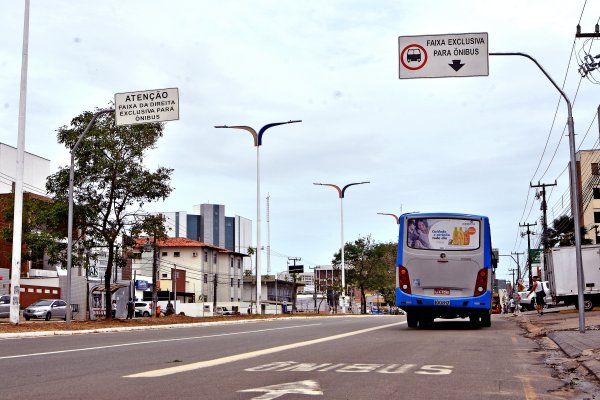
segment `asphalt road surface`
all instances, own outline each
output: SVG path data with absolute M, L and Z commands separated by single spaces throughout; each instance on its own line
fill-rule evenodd
M 536 354 L 534 342 L 521 336 L 519 328 L 512 322 L 494 318 L 491 328 L 472 328 L 466 320 L 437 320 L 432 329 L 408 329 L 403 316 L 344 317 L 302 318 L 186 328 L 0 340 L 0 399 L 124 399 L 146 398 L 159 399 L 336 399 L 529 399 L 548 398 L 548 393 L 559 390 L 564 383 L 551 377 L 540 356 Z

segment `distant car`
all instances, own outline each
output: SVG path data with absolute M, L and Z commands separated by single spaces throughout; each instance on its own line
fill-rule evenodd
M 6 318 L 10 316 L 10 296 L 8 295 L 3 295 L 1 296 L 0 297 L 0 318 Z
M 227 316 L 232 315 L 238 315 L 241 314 L 237 311 L 230 310 L 226 307 L 221 306 L 217 306 L 215 309 L 214 314 L 217 315 Z
M 23 312 L 23 317 L 27 320 L 34 318 L 44 319 L 47 321 L 53 318 L 60 318 L 66 320 L 67 318 L 66 310 L 67 306 L 65 301 L 58 299 L 43 299 L 35 302 L 26 308 Z
M 134 306 L 135 308 L 135 316 L 148 317 L 152 316 L 152 304 L 148 302 L 135 302 Z
M 535 300 L 535 292 L 529 293 L 529 291 L 524 291 L 518 292 L 520 299 L 520 305 L 523 310 L 535 310 L 534 298 Z M 548 281 L 541 281 L 542 286 L 546 294 L 544 299 L 546 305 L 551 304 L 552 302 L 552 298 L 550 294 L 550 290 Z

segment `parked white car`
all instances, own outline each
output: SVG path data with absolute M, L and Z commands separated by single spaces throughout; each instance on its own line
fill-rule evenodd
M 520 299 L 520 303 L 522 310 L 535 310 L 534 298 L 535 300 L 535 292 L 528 293 L 530 291 L 522 291 L 518 293 Z M 544 299 L 546 305 L 551 304 L 552 302 L 552 298 L 550 294 L 550 290 L 548 281 L 540 281 L 546 294 Z

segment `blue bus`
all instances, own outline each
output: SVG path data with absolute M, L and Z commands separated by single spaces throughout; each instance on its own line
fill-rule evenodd
M 398 253 L 396 265 L 396 305 L 406 313 L 408 326 L 412 328 L 431 326 L 435 318 L 468 318 L 472 324 L 485 327 L 491 326 L 492 274 L 492 253 L 489 221 L 487 217 L 475 215 L 451 213 L 411 213 L 401 215 L 399 222 L 399 234 Z

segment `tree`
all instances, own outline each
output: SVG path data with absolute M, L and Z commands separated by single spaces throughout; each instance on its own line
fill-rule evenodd
M 360 289 L 361 301 L 361 313 L 366 315 L 366 290 L 376 290 L 383 294 L 387 303 L 395 285 L 395 269 L 394 271 L 395 252 L 393 243 L 383 244 L 376 244 L 370 236 L 358 238 L 354 243 L 347 243 L 344 247 L 345 262 L 350 266 L 347 272 L 347 283 Z M 334 255 L 333 265 L 339 265 L 341 258 L 339 252 Z
M 575 228 L 574 219 L 569 216 L 564 215 L 553 220 L 552 227 L 547 229 L 548 243 L 550 247 L 561 246 L 575 246 L 575 241 L 574 232 Z M 584 237 L 587 232 L 585 228 L 581 226 L 581 232 L 582 244 L 592 244 L 593 242 L 591 239 Z
M 113 113 L 107 113 L 99 117 L 75 154 L 74 205 L 74 212 L 77 222 L 73 228 L 81 230 L 89 245 L 99 248 L 106 248 L 108 255 L 106 270 L 104 278 L 106 293 L 106 314 L 109 319 L 111 315 L 110 308 L 111 301 L 110 282 L 117 253 L 116 248 L 121 235 L 128 229 L 138 223 L 134 217 L 140 215 L 144 204 L 159 200 L 164 200 L 171 193 L 170 180 L 172 169 L 161 167 L 151 171 L 144 167 L 144 159 L 147 151 L 156 147 L 156 143 L 163 133 L 163 124 L 153 123 L 128 126 L 115 126 Z M 67 148 L 71 149 L 92 118 L 93 112 L 84 112 L 72 120 L 70 126 L 61 126 L 57 132 L 58 142 L 64 144 Z M 46 189 L 56 199 L 63 202 L 67 200 L 69 183 L 69 167 L 64 167 L 48 178 Z
M 46 197 L 29 193 L 24 193 L 23 200 L 23 217 L 22 237 L 23 247 L 22 260 L 42 263 L 46 255 L 48 264 L 61 264 L 64 268 L 66 264 L 66 244 L 65 240 L 67 232 L 66 222 L 68 211 L 68 205 L 63 202 L 58 202 Z M 2 239 L 8 242 L 12 241 L 13 234 L 12 227 L 14 212 L 14 195 L 0 197 L 0 210 L 2 210 L 2 220 L 5 227 L 2 231 Z

